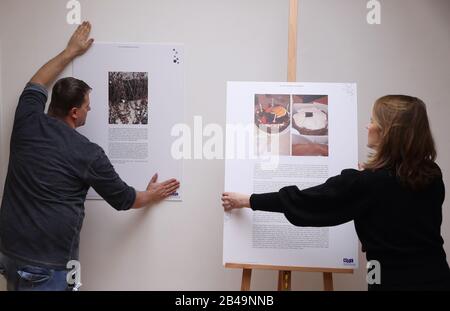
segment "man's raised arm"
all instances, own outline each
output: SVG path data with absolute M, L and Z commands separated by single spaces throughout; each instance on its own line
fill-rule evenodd
M 83 22 L 76 30 L 70 39 L 66 47 L 63 51 L 40 68 L 30 81 L 32 83 L 39 84 L 48 88 L 53 83 L 56 78 L 73 59 L 85 53 L 91 46 L 94 40 L 89 38 L 91 28 L 91 24 L 88 22 Z

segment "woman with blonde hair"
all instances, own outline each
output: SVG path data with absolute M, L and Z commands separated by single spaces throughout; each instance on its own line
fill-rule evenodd
M 356 231 L 368 261 L 377 260 L 381 267 L 381 284 L 369 285 L 369 290 L 450 290 L 450 271 L 446 258 L 441 233 L 442 209 L 445 193 L 445 189 L 440 168 L 435 162 L 436 152 L 424 102 L 418 98 L 400 95 L 390 95 L 378 99 L 374 104 L 371 121 L 368 127 L 368 147 L 374 151 L 360 170 L 349 169 L 343 170 L 341 174 L 330 178 L 323 184 L 300 191 L 296 186 L 282 188 L 279 192 L 248 195 L 233 193 L 223 193 L 222 200 L 225 211 L 248 207 L 254 210 L 284 213 L 285 217 L 294 225 L 311 227 L 334 226 L 354 221 Z

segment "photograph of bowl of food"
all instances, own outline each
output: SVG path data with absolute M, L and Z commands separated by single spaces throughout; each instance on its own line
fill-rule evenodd
M 282 133 L 288 129 L 290 125 L 290 95 L 267 95 L 257 94 L 255 97 L 255 125 L 261 130 L 269 134 L 278 134 Z
M 324 95 L 293 95 L 292 114 L 292 155 L 297 156 L 328 156 L 328 96 Z

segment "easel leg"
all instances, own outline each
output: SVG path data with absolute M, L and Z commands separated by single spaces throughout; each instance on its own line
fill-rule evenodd
M 324 291 L 332 291 L 334 290 L 333 285 L 333 278 L 332 273 L 326 272 L 323 273 L 324 287 Z
M 298 20 L 298 0 L 290 0 L 289 13 L 289 20 L 288 43 L 288 82 L 296 82 L 297 78 L 297 42 Z
M 251 278 L 252 270 L 250 269 L 243 269 L 242 281 L 241 286 L 241 291 L 249 291 L 250 289 Z
M 290 291 L 291 289 L 291 271 L 279 271 L 278 284 L 278 290 L 281 291 Z

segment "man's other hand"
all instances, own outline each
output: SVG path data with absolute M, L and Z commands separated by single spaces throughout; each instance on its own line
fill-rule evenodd
M 152 203 L 156 203 L 166 198 L 171 195 L 179 188 L 180 184 L 176 179 L 170 179 L 163 182 L 157 183 L 158 175 L 159 174 L 155 174 L 152 178 L 148 185 L 146 190 L 149 194 Z

